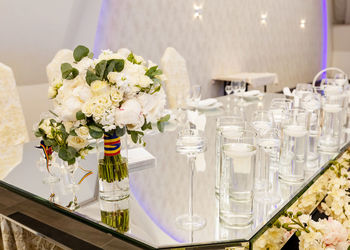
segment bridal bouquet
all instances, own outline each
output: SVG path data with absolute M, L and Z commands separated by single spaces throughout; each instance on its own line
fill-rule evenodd
M 134 143 L 142 143 L 142 137 L 146 129 L 152 129 L 153 124 L 157 124 L 158 129 L 162 132 L 164 124 L 169 118 L 168 114 L 162 117 L 166 100 L 162 85 L 162 71 L 151 61 L 146 62 L 142 57 L 135 55 L 127 49 L 121 49 L 116 52 L 105 50 L 95 59 L 89 49 L 80 45 L 67 57 L 65 62 L 61 63 L 58 74 L 50 80 L 50 86 L 48 92 L 49 97 L 53 100 L 54 108 L 51 112 L 52 117 L 41 120 L 35 132 L 36 137 L 41 137 L 46 146 L 51 148 L 58 153 L 59 157 L 70 164 L 74 164 L 77 158 L 84 158 L 93 147 L 91 141 L 107 136 L 121 136 L 125 133 L 129 134 Z

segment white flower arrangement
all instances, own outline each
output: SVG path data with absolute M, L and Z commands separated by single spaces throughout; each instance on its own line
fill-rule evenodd
M 350 152 L 348 151 L 343 154 L 341 158 L 333 162 L 331 166 L 283 215 L 275 222 L 273 226 L 265 231 L 254 243 L 254 249 L 281 249 L 291 236 L 295 233 L 299 239 L 299 249 L 323 249 L 332 250 L 330 249 L 344 250 L 348 249 L 350 245 L 350 198 L 348 191 L 350 188 L 350 181 L 348 178 L 348 172 L 350 160 Z M 323 219 L 316 222 L 311 219 L 309 214 L 318 206 L 328 217 L 328 219 Z
M 41 120 L 35 132 L 36 136 L 42 138 L 46 146 L 52 147 L 53 151 L 58 152 L 60 158 L 72 165 L 78 157 L 83 158 L 91 148 L 90 139 L 99 139 L 106 133 L 122 135 L 126 132 L 130 135 L 134 143 L 142 143 L 142 137 L 146 129 L 152 129 L 152 124 L 156 123 L 159 130 L 163 133 L 164 123 L 169 119 L 169 115 L 162 117 L 166 101 L 165 93 L 162 87 L 163 72 L 154 63 L 145 61 L 142 57 L 135 55 L 127 49 L 121 49 L 116 52 L 105 50 L 95 60 L 89 49 L 80 45 L 72 52 L 73 58 L 65 58 L 68 62 L 61 63 L 60 73 L 50 80 L 48 94 L 49 98 L 53 100 L 54 107 L 51 118 Z

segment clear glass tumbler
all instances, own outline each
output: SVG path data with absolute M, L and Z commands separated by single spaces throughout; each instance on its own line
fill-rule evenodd
M 320 116 L 321 100 L 319 95 L 315 93 L 307 93 L 302 97 L 301 102 L 301 107 L 307 111 L 310 115 L 309 132 L 307 150 L 307 158 L 306 169 L 314 169 L 319 167 L 319 161 L 318 144 L 320 133 Z
M 345 107 L 345 95 L 339 93 L 335 94 L 332 92 L 331 94 L 326 92 L 326 94 L 321 97 L 322 102 L 321 115 L 322 120 L 321 121 L 321 132 L 319 142 L 319 150 L 323 152 L 335 152 L 339 149 L 340 143 L 340 138 L 342 134 L 343 123 Z
M 216 146 L 216 177 L 215 192 L 217 196 L 219 193 L 220 186 L 221 166 L 221 154 L 222 138 L 223 133 L 227 136 L 231 135 L 232 136 L 238 135 L 239 137 L 239 133 L 243 131 L 245 127 L 245 123 L 241 116 L 225 116 L 221 117 L 216 118 L 216 142 L 215 140 Z
M 280 164 L 279 177 L 284 180 L 290 182 L 299 182 L 303 181 L 305 175 L 304 170 L 307 159 L 307 144 L 309 121 L 309 113 L 303 109 L 300 108 L 290 109 L 284 120 L 282 126 L 281 147 Z
M 240 137 L 223 136 L 222 153 L 222 173 L 220 183 L 219 214 L 220 222 L 227 227 L 233 228 L 249 226 L 252 222 L 253 216 L 253 200 L 254 178 L 257 148 L 256 147 L 256 135 L 255 131 L 245 130 L 241 132 Z

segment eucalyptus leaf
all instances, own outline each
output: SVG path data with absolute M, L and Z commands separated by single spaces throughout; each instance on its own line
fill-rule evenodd
M 69 159 L 67 149 L 63 147 L 62 146 L 59 150 L 58 156 L 60 156 L 58 157 L 65 161 L 68 161 Z
M 68 160 L 68 165 L 73 165 L 75 163 L 76 159 L 75 158 L 71 158 L 73 159 Z
M 38 137 L 42 137 L 43 135 L 39 130 L 37 131 L 35 131 L 35 136 Z
M 138 139 L 138 133 L 134 131 L 130 131 L 131 138 L 134 143 L 137 143 Z
M 91 60 L 92 59 L 94 55 L 93 52 L 89 52 L 88 56 Z
M 117 126 L 115 130 L 115 134 L 119 137 L 123 136 L 126 132 L 126 128 L 124 127 L 121 128 Z
M 78 111 L 76 114 L 76 119 L 78 120 L 82 120 L 86 118 L 85 114 L 81 111 Z
M 158 121 L 157 123 L 157 127 L 160 132 L 164 132 L 164 122 Z
M 101 138 L 102 137 L 104 133 L 102 132 L 97 131 L 90 129 L 89 130 L 89 134 L 90 134 L 92 138 L 97 139 Z
M 89 125 L 89 127 L 88 125 L 89 129 L 99 132 L 103 132 L 102 128 L 99 127 L 95 125 Z
M 105 70 L 107 65 L 107 61 L 105 60 L 100 61 L 95 67 L 96 75 L 102 79 L 102 78 L 104 75 Z
M 86 78 L 85 76 L 86 82 L 89 84 L 87 85 L 91 85 L 92 82 L 96 80 L 101 80 L 101 78 L 99 77 L 93 72 L 89 70 L 88 70 L 86 74 Z
M 82 45 L 77 46 L 74 50 L 73 55 L 73 56 L 76 62 L 78 62 L 83 58 L 89 55 L 89 49 L 86 47 Z

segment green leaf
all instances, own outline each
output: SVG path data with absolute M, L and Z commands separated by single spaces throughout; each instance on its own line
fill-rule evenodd
M 93 130 L 97 132 L 103 132 L 102 128 L 99 127 L 95 125 L 89 125 L 89 129 Z
M 75 68 L 74 68 L 68 63 L 63 63 L 62 62 L 61 67 L 62 78 L 69 80 L 74 79 L 79 73 L 79 71 Z
M 86 82 L 89 84 L 87 85 L 91 85 L 92 82 L 96 80 L 101 80 L 101 78 L 99 77 L 93 72 L 89 70 L 88 70 L 86 74 L 86 78 L 85 76 Z
M 152 77 L 154 73 L 157 69 L 158 66 L 154 66 L 150 68 L 146 71 L 145 75 L 150 77 L 151 78 Z
M 164 131 L 164 122 L 158 121 L 157 123 L 157 127 L 159 131 L 163 133 Z
M 124 127 L 121 128 L 117 126 L 115 130 L 115 134 L 119 137 L 123 136 L 126 132 L 126 128 Z
M 104 134 L 102 130 L 102 133 L 101 131 L 97 131 L 92 129 L 89 129 L 89 134 L 90 134 L 92 138 L 97 139 L 101 138 L 103 135 Z
M 161 85 L 157 86 L 151 94 L 151 95 L 155 93 L 160 91 L 161 87 Z
M 138 62 L 135 58 L 134 54 L 132 53 L 130 53 L 127 58 L 127 60 L 134 64 L 138 64 L 138 65 L 142 63 L 140 62 Z
M 104 75 L 105 70 L 107 65 L 107 61 L 105 60 L 100 61 L 95 67 L 96 75 L 102 79 Z
M 77 150 L 74 148 L 70 146 L 68 146 L 67 151 L 69 159 L 71 159 L 75 158 L 76 154 L 77 154 Z
M 89 52 L 88 56 L 91 60 L 92 59 L 94 55 L 93 52 Z
M 131 138 L 134 143 L 137 143 L 138 139 L 138 133 L 135 131 L 130 131 Z
M 45 135 L 43 134 L 38 130 L 39 131 L 35 131 L 35 136 L 37 137 L 41 137 Z
M 69 135 L 73 136 L 77 136 L 77 134 L 74 129 L 72 129 L 69 134 Z
M 168 114 L 158 120 L 161 122 L 165 122 L 169 121 L 170 117 L 170 114 Z
M 69 159 L 67 149 L 63 147 L 62 146 L 59 150 L 58 156 L 60 156 L 58 157 L 65 161 L 68 161 Z
M 73 159 L 68 160 L 68 165 L 73 165 L 75 163 L 76 159 L 75 158 L 71 158 Z
M 57 145 L 57 142 L 53 139 L 46 138 L 48 139 L 44 139 L 44 142 L 46 146 L 53 146 Z
M 76 114 L 76 119 L 78 120 L 82 120 L 86 118 L 85 114 L 81 111 L 78 111 Z
M 78 62 L 83 58 L 89 55 L 89 49 L 86 47 L 82 45 L 77 46 L 74 50 L 73 55 L 73 56 L 76 62 Z
M 50 113 L 57 117 L 58 117 L 58 115 L 52 111 L 50 109 L 49 111 Z M 42 121 L 43 121 L 43 120 L 42 119 Z M 40 125 L 40 124 L 39 123 L 39 125 Z
M 113 60 L 115 65 L 114 66 L 114 71 L 119 72 L 121 72 L 124 68 L 124 63 L 125 63 L 123 59 L 111 59 Z

